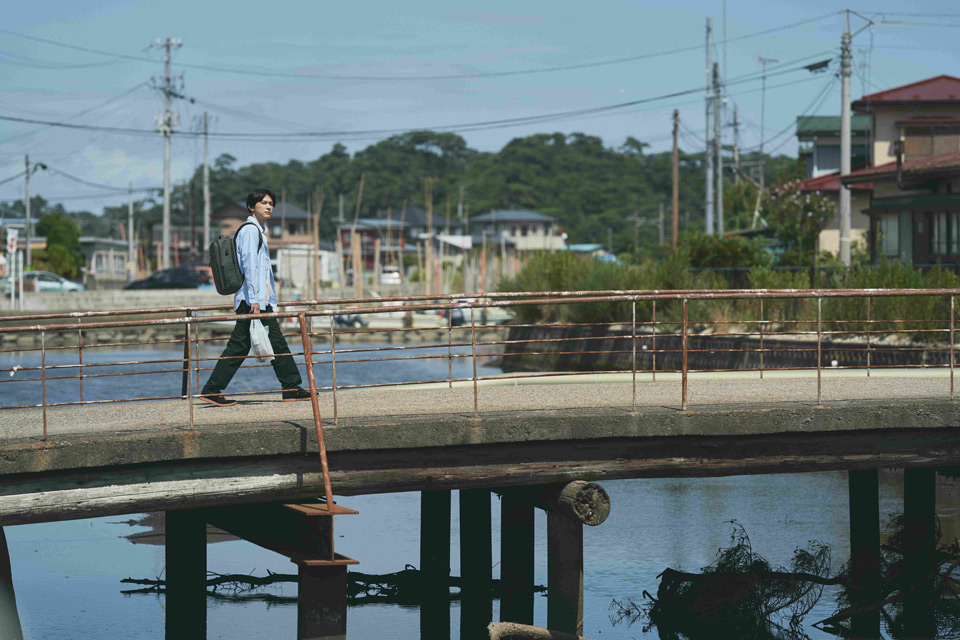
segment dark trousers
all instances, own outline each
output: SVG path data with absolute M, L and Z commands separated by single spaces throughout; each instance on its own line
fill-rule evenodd
M 251 350 L 250 327 L 250 320 L 238 320 L 226 347 L 202 390 L 201 394 L 218 394 L 228 385 L 243 362 L 242 356 L 246 356 Z M 302 380 L 293 358 L 290 354 L 290 350 L 282 334 L 278 321 L 274 319 L 263 319 L 262 323 L 267 330 L 275 356 L 271 363 L 283 390 L 299 387 Z M 243 300 L 235 312 L 239 314 L 246 314 L 250 312 L 250 306 Z M 268 305 L 262 312 L 267 313 L 273 312 L 272 307 Z

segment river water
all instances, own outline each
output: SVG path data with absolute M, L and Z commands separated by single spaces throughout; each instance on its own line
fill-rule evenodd
M 847 477 L 841 472 L 713 478 L 603 481 L 613 507 L 607 522 L 584 530 L 584 634 L 605 639 L 659 638 L 656 629 L 646 629 L 644 622 L 613 621 L 612 601 L 641 603 L 643 590 L 656 594 L 657 576 L 666 567 L 695 571 L 715 560 L 718 549 L 729 544 L 733 519 L 744 527 L 755 550 L 775 565 L 789 563 L 794 550 L 816 540 L 831 546 L 834 571 L 848 559 Z M 21 622 L 26 638 L 96 638 L 103 640 L 164 637 L 164 597 L 156 594 L 123 594 L 122 578 L 162 578 L 165 564 L 162 544 L 135 544 L 125 537 L 148 529 L 130 522 L 141 516 L 135 515 L 6 527 Z M 360 561 L 357 571 L 388 574 L 419 563 L 419 493 L 398 493 L 344 498 L 341 503 L 361 513 L 337 519 L 337 551 Z M 258 601 L 209 600 L 207 632 L 208 638 L 296 638 L 296 605 Z M 414 606 L 368 604 L 348 609 L 348 639 L 419 639 L 419 609 Z M 208 543 L 208 570 L 219 573 L 295 573 L 295 566 L 283 557 L 241 540 Z M 338 353 L 338 384 L 443 379 L 447 376 L 447 360 L 341 365 L 339 360 L 364 356 Z M 85 381 L 86 398 L 179 394 L 179 373 L 159 376 L 126 376 L 120 392 L 113 377 Z M 85 362 L 177 357 L 177 350 L 94 350 L 84 354 Z M 227 392 L 269 388 L 277 383 L 270 370 L 243 367 Z M 902 513 L 901 484 L 894 474 L 881 474 L 881 514 Z M 36 401 L 36 383 L 2 384 L 0 404 L 9 405 Z M 829 590 L 806 619 L 805 633 L 811 638 L 833 638 L 809 625 L 833 613 L 836 605 Z M 546 584 L 546 518 L 537 511 L 536 584 Z M 451 538 L 453 575 L 459 575 L 459 525 L 454 491 Z M 492 495 L 494 577 L 499 575 L 499 499 Z M 0 354 L 0 369 L 31 364 L 34 358 L 26 354 Z M 71 382 L 51 390 L 50 402 L 73 399 L 78 390 Z M 944 531 L 957 530 L 956 509 L 938 507 Z M 546 598 L 536 597 L 535 624 L 546 625 Z M 266 594 L 296 596 L 295 583 L 268 588 Z M 459 605 L 451 604 L 451 638 L 459 638 Z M 48 357 L 48 363 L 75 363 L 75 355 L 65 351 Z M 453 376 L 469 376 L 470 359 L 455 362 Z M 317 367 L 318 385 L 330 384 L 328 368 Z M 219 349 L 209 348 L 200 355 L 215 357 Z M 446 349 L 432 349 L 425 352 L 446 355 Z M 498 370 L 481 367 L 481 376 Z

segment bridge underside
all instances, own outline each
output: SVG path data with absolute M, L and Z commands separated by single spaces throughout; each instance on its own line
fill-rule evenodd
M 334 494 L 343 495 L 448 488 L 488 488 L 564 481 L 799 472 L 896 467 L 940 467 L 960 465 L 960 406 L 944 398 L 913 398 L 832 400 L 818 407 L 815 402 L 794 401 L 700 404 L 688 411 L 652 402 L 630 412 L 630 385 L 582 385 L 602 396 L 587 407 L 485 411 L 475 420 L 471 411 L 441 412 L 454 394 L 472 403 L 471 389 L 437 389 L 405 392 L 414 403 L 433 408 L 433 413 L 402 412 L 386 417 L 345 412 L 337 426 L 327 425 L 326 436 Z M 301 499 L 324 494 L 309 403 L 261 402 L 231 413 L 218 409 L 200 413 L 194 429 L 168 426 L 123 430 L 64 429 L 44 443 L 35 437 L 8 437 L 0 442 L 0 525 L 174 509 Z M 568 398 L 584 391 L 574 385 L 550 387 Z M 83 407 L 84 419 L 96 423 L 95 407 Z M 153 403 L 182 410 L 186 402 Z M 147 414 L 161 410 L 156 406 L 138 405 Z M 498 391 L 483 390 L 487 401 Z M 51 422 L 64 417 L 51 412 Z

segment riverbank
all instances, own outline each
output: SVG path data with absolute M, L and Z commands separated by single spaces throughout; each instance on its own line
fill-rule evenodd
M 625 324 L 604 326 L 509 326 L 507 345 L 499 363 L 505 372 L 564 371 L 631 371 L 633 367 L 633 339 L 631 326 Z M 687 341 L 688 370 L 738 370 L 768 368 L 804 368 L 817 366 L 816 333 L 812 335 L 772 336 L 725 334 L 690 334 Z M 950 352 L 947 344 L 927 344 L 890 338 L 866 340 L 858 337 L 849 339 L 821 339 L 820 364 L 827 367 L 862 367 L 945 365 L 950 363 Z M 636 370 L 641 371 L 677 371 L 683 367 L 683 337 L 673 334 L 655 335 L 648 331 L 638 332 L 636 338 Z

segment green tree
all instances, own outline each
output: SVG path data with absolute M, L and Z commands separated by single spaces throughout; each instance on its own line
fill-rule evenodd
M 78 274 L 83 261 L 79 244 L 80 230 L 77 221 L 60 211 L 52 211 L 43 215 L 36 227 L 38 235 L 45 236 L 47 241 L 44 259 L 45 265 L 49 270 L 68 278 L 75 278 Z
M 794 180 L 772 190 L 766 201 L 765 218 L 786 247 L 785 253 L 781 255 L 779 262 L 785 265 L 807 265 L 812 264 L 816 252 L 819 233 L 836 212 L 833 201 L 819 192 L 801 192 L 799 188 L 799 180 Z

